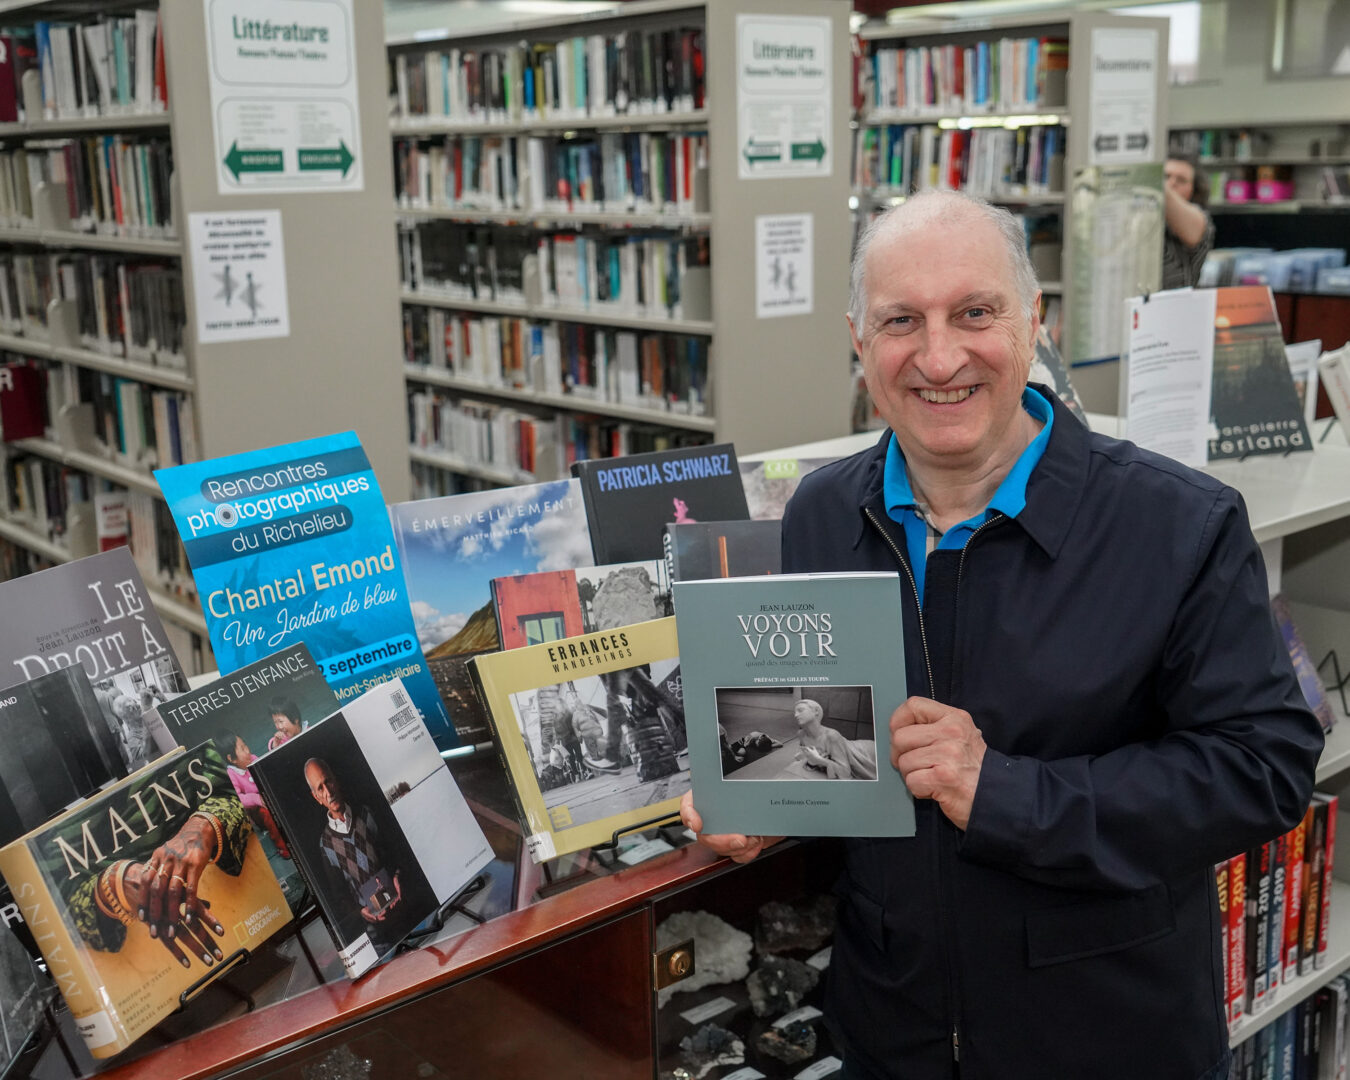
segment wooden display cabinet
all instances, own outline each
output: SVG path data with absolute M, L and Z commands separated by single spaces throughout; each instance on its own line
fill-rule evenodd
M 465 905 L 485 921 L 480 926 L 461 914 L 449 919 L 443 932 L 352 983 L 344 977 L 324 925 L 316 918 L 265 947 L 258 956 L 100 1069 L 83 1053 L 65 1015 L 64 1039 L 52 1042 L 30 1074 L 43 1080 L 66 1080 L 95 1074 L 110 1080 L 198 1080 L 224 1076 L 261 1080 L 366 1080 L 457 1077 L 633 1080 L 676 1075 L 680 1038 L 696 1029 L 678 1013 L 723 992 L 736 1006 L 716 1020 L 743 1035 L 763 1029 L 748 1007 L 744 982 L 678 995 L 660 1011 L 654 986 L 655 927 L 675 910 L 710 910 L 751 933 L 762 902 L 828 892 L 838 873 L 837 845 L 826 842 L 787 843 L 742 868 L 690 842 L 678 827 L 661 830 L 676 847 L 629 869 L 589 852 L 558 861 L 551 880 L 528 860 L 517 825 L 491 805 L 496 798 L 474 803 L 496 857 L 487 872 L 487 886 Z M 488 794 L 492 785 L 457 763 L 456 772 L 467 794 Z M 805 1064 L 781 1067 L 751 1059 L 766 1077 L 795 1075 Z M 830 1051 L 823 1028 L 817 1058 Z M 478 766 L 491 779 L 493 762 Z

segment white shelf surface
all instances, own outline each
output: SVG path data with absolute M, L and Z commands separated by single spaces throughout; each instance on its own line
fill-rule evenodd
M 479 395 L 579 413 L 601 415 L 659 426 L 706 432 L 715 431 L 715 420 L 711 417 L 690 415 L 682 413 L 594 400 L 572 394 L 555 394 L 538 391 L 491 385 L 460 377 L 443 369 L 414 364 L 405 364 L 404 369 L 407 380 L 446 388 L 472 395 Z
M 515 316 L 531 319 L 585 323 L 635 329 L 706 336 L 712 336 L 713 322 L 627 314 L 599 309 L 580 309 L 455 298 L 447 295 L 405 289 L 400 292 L 401 302 L 441 307 L 469 312 Z
M 1331 211 L 1350 211 L 1350 199 L 1339 201 L 1309 200 L 1253 201 L 1241 203 L 1210 203 L 1207 209 L 1212 213 L 1264 214 L 1293 214 L 1310 210 Z
M 147 583 L 146 588 L 151 601 L 162 617 L 205 638 L 209 636 L 205 621 L 195 603 L 171 596 Z M 74 557 L 64 547 L 52 543 L 26 527 L 0 515 L 0 536 L 39 554 L 53 563 L 64 563 L 72 561 Z
M 79 366 L 106 372 L 137 381 L 180 391 L 191 392 L 194 388 L 194 379 L 184 371 L 133 361 L 85 349 L 61 346 L 27 337 L 0 333 L 0 348 L 26 355 L 66 362 Z
M 412 461 L 437 467 L 447 471 L 509 486 L 536 482 L 536 477 L 523 470 L 515 470 L 483 463 L 471 462 L 443 451 L 409 446 L 409 456 Z
M 555 117 L 506 121 L 459 121 L 437 116 L 424 116 L 415 119 L 396 117 L 391 120 L 390 131 L 393 137 L 412 137 L 446 135 L 503 134 L 555 134 L 580 131 L 648 131 L 707 126 L 708 118 L 707 109 L 661 113 L 608 116 Z
M 458 207 L 414 207 L 396 206 L 396 213 L 400 218 L 495 223 L 515 223 L 538 226 L 556 223 L 592 224 L 602 226 L 628 226 L 662 228 L 708 228 L 711 223 L 711 214 L 702 212 L 696 213 L 614 210 L 563 210 L 555 211 L 487 210 Z
M 132 113 L 51 120 L 35 120 L 25 123 L 16 122 L 0 123 L 0 138 L 29 136 L 34 137 L 75 134 L 85 132 L 107 132 L 116 133 L 149 128 L 168 128 L 170 124 L 170 115 L 168 111 L 149 113 Z
M 127 466 L 116 461 L 96 454 L 67 448 L 45 438 L 30 438 L 13 441 L 7 445 L 13 448 L 31 453 L 109 480 L 134 490 L 140 491 L 162 499 L 163 496 L 158 483 L 148 471 Z
M 1261 543 L 1323 524 L 1350 515 L 1350 449 L 1325 442 L 1310 452 L 1293 453 L 1285 457 L 1270 455 L 1255 456 L 1242 461 L 1210 462 L 1205 471 L 1239 490 L 1246 502 L 1253 533 Z
M 1022 193 L 1007 192 L 995 194 L 973 193 L 995 205 L 1008 206 L 1063 206 L 1066 200 L 1065 192 Z M 872 188 L 854 189 L 854 195 L 860 199 L 865 198 L 877 202 L 903 202 L 908 195 L 904 188 L 879 186 Z
M 1065 124 L 1070 123 L 1070 112 L 1062 106 L 1041 106 L 1031 105 L 1024 108 L 992 112 L 956 111 L 941 108 L 916 112 L 903 110 L 877 108 L 865 110 L 859 122 L 861 126 L 928 124 L 946 121 L 959 128 L 986 126 L 1023 126 Z
M 1328 943 L 1327 959 L 1324 966 L 1279 986 L 1275 1000 L 1261 1012 L 1253 1016 L 1245 1016 L 1230 1028 L 1230 1045 L 1235 1047 L 1274 1022 L 1282 1015 L 1324 986 L 1337 975 L 1350 969 L 1350 884 L 1333 880 L 1331 911 L 1332 915 Z
M 50 248 L 104 250 L 134 254 L 182 257 L 182 243 L 176 239 L 139 238 L 61 230 L 18 227 L 0 227 L 0 243 L 31 244 Z

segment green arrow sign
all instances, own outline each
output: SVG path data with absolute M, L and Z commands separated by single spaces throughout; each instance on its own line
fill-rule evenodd
M 812 143 L 792 143 L 791 148 L 791 160 L 823 160 L 825 153 L 825 146 L 819 137 Z
M 752 139 L 747 142 L 744 153 L 747 161 L 752 164 L 757 161 L 778 161 L 781 157 L 781 151 L 777 144 L 756 144 Z
M 340 141 L 338 148 L 315 148 L 298 150 L 299 166 L 300 171 L 331 170 L 339 170 L 344 177 L 355 159 L 346 146 L 344 141 Z
M 284 172 L 282 150 L 258 149 L 240 150 L 235 142 L 224 159 L 224 163 L 237 180 L 242 173 L 263 172 Z

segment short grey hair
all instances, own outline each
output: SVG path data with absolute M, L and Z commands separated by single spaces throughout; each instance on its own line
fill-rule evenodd
M 1039 285 L 1028 253 L 1025 232 L 1021 221 L 1007 210 L 993 205 L 980 197 L 960 191 L 929 189 L 908 197 L 904 202 L 883 212 L 871 221 L 858 236 L 851 264 L 850 293 L 848 313 L 859 339 L 863 334 L 867 303 L 865 274 L 867 255 L 874 240 L 884 233 L 905 228 L 912 218 L 916 223 L 933 220 L 951 219 L 955 227 L 955 216 L 963 209 L 974 210 L 995 227 L 1003 240 L 1012 269 L 1014 284 L 1026 319 L 1031 318 Z

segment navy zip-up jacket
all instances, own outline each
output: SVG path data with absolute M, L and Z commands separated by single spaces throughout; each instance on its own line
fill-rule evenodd
M 957 1056 L 961 1080 L 1197 1080 L 1224 1064 L 1228 1041 L 1214 865 L 1293 828 L 1307 807 L 1324 736 L 1307 707 L 1270 613 L 1264 565 L 1239 493 L 1210 477 L 1125 442 L 1091 434 L 1046 389 L 1056 421 L 1017 518 L 994 516 L 959 550 L 931 554 L 921 616 L 901 528 L 887 516 L 881 486 L 888 433 L 875 447 L 806 476 L 783 520 L 783 572 L 899 570 L 904 586 L 904 659 L 909 692 L 968 710 L 988 746 L 967 830 L 960 832 L 933 802 L 918 800 L 915 838 L 847 840 L 840 918 L 830 973 L 827 1014 L 843 1045 L 852 1076 L 920 1080 L 952 1077 Z M 888 718 L 878 717 L 883 758 Z

